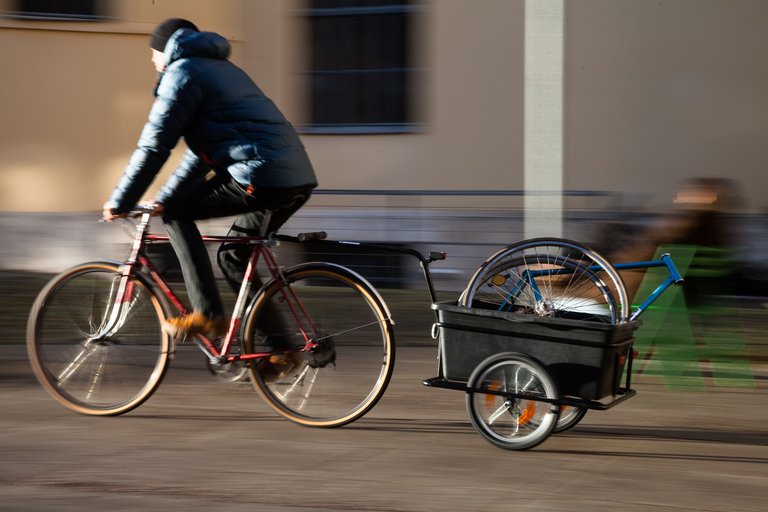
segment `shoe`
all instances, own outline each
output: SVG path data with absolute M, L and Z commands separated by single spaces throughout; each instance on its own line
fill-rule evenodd
M 261 376 L 264 382 L 270 383 L 281 379 L 301 367 L 304 360 L 300 353 L 292 353 L 282 354 L 265 357 L 262 361 L 258 363 L 258 372 Z
M 228 326 L 228 321 L 224 316 L 210 317 L 198 312 L 194 312 L 189 314 L 168 319 L 163 322 L 163 330 L 168 334 L 173 337 L 182 339 L 195 334 L 203 334 L 210 338 L 215 338 L 220 336 L 227 332 Z

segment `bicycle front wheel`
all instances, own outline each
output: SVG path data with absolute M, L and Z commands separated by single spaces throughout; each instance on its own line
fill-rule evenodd
M 273 350 L 294 352 L 249 363 L 252 381 L 269 405 L 286 418 L 303 425 L 317 427 L 336 427 L 352 422 L 367 413 L 383 395 L 393 372 L 395 353 L 394 336 L 390 316 L 382 299 L 370 284 L 351 270 L 334 264 L 317 263 L 296 266 L 286 271 L 284 283 L 276 281 L 267 284 L 256 297 L 245 327 L 245 353 Z M 276 372 L 270 360 L 290 361 L 281 372 Z M 317 348 L 307 352 L 295 352 L 306 344 L 307 339 L 314 341 Z
M 162 304 L 145 279 L 135 276 L 130 278 L 123 301 L 115 304 L 121 276 L 117 264 L 96 262 L 79 265 L 55 277 L 40 293 L 30 313 L 27 331 L 27 346 L 30 363 L 37 378 L 47 392 L 64 406 L 79 413 L 90 415 L 117 415 L 131 410 L 143 403 L 156 389 L 165 373 L 169 361 L 170 340 L 160 327 L 165 316 Z
M 625 322 L 629 308 L 623 281 L 615 268 L 597 253 L 577 243 L 561 239 L 532 239 L 512 245 L 500 251 L 487 260 L 472 277 L 460 300 L 462 306 L 486 308 L 541 316 L 576 319 L 614 324 Z

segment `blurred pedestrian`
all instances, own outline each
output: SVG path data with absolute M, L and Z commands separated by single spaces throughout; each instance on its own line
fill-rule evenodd
M 662 215 L 646 229 L 633 232 L 631 243 L 624 237 L 625 244 L 615 247 L 610 252 L 610 260 L 617 262 L 650 260 L 660 245 L 683 245 L 696 246 L 703 257 L 697 262 L 709 268 L 692 268 L 686 278 L 685 295 L 692 302 L 713 293 L 723 285 L 722 274 L 733 271 L 726 256 L 735 249 L 735 242 L 728 216 L 737 208 L 738 188 L 733 180 L 722 178 L 694 178 L 684 182 L 673 199 L 672 209 Z M 630 299 L 634 295 L 644 274 L 627 272 L 623 275 Z M 695 259 L 691 267 L 697 267 Z

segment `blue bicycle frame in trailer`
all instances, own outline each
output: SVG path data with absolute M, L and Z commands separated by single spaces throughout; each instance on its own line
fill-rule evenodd
M 658 260 L 624 263 L 612 265 L 617 270 L 634 270 L 663 267 L 667 270 L 668 276 L 638 307 L 629 317 L 629 321 L 635 320 L 673 284 L 679 285 L 683 283 L 683 278 L 674 263 L 669 253 L 663 253 Z M 540 302 L 543 297 L 536 282 L 536 277 L 558 275 L 565 275 L 574 273 L 574 269 L 562 268 L 534 270 L 527 269 L 520 274 L 520 279 L 510 291 L 503 303 L 499 306 L 498 311 L 510 311 L 526 287 L 530 287 L 536 301 Z M 595 273 L 605 270 L 602 266 L 596 265 L 581 268 Z
M 665 267 L 668 273 L 667 277 L 638 307 L 630 316 L 629 320 L 631 321 L 636 319 L 672 285 L 681 285 L 684 280 L 674 263 L 669 253 L 663 253 L 659 259 L 650 261 L 615 264 L 614 268 L 618 270 L 630 270 Z

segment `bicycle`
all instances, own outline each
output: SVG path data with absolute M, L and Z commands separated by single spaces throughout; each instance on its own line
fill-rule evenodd
M 245 364 L 255 388 L 277 413 L 301 425 L 334 428 L 354 421 L 370 411 L 384 393 L 392 375 L 395 358 L 393 323 L 389 310 L 376 289 L 359 274 L 343 266 L 325 262 L 303 263 L 284 270 L 272 249 L 282 241 L 305 241 L 324 238 L 324 233 L 307 233 L 294 237 L 263 233 L 256 237 L 203 236 L 205 243 L 251 244 L 251 254 L 226 335 L 216 341 L 200 334 L 192 338 L 213 369 Z M 176 348 L 176 341 L 161 330 L 162 322 L 173 313 L 185 314 L 187 309 L 155 267 L 146 249 L 151 244 L 168 243 L 168 236 L 150 233 L 150 210 L 139 208 L 129 214 L 136 222 L 131 253 L 126 261 L 96 261 L 80 264 L 56 276 L 43 288 L 32 307 L 27 328 L 27 351 L 36 377 L 50 395 L 67 408 L 86 415 L 118 415 L 131 411 L 146 401 L 160 385 Z M 282 375 L 269 375 L 267 361 L 274 357 L 294 360 L 294 368 Z M 259 261 L 267 268 L 270 279 L 248 300 Z
M 412 249 L 345 241 L 328 241 L 322 232 L 289 237 L 265 233 L 258 237 L 204 237 L 207 242 L 252 244 L 252 254 L 226 336 L 220 341 L 198 336 L 193 341 L 208 357 L 212 367 L 245 362 L 253 384 L 275 411 L 292 421 L 308 426 L 335 427 L 354 421 L 369 411 L 383 394 L 392 375 L 395 353 L 393 320 L 380 294 L 360 274 L 332 263 L 305 263 L 283 270 L 272 250 L 280 241 L 305 241 L 409 254 L 419 260 L 436 317 L 431 333 L 438 342 L 438 376 L 423 381 L 424 385 L 465 391 L 471 422 L 486 440 L 505 449 L 527 449 L 543 441 L 552 432 L 561 432 L 575 426 L 590 409 L 605 410 L 637 394 L 630 388 L 633 332 L 638 326 L 637 318 L 670 286 L 683 281 L 668 253 L 657 260 L 613 265 L 580 243 L 559 239 L 531 239 L 503 248 L 480 266 L 454 305 L 439 303 L 428 265 L 447 256 L 437 251 L 426 256 Z M 41 291 L 30 314 L 27 342 L 33 369 L 46 390 L 66 407 L 84 414 L 111 415 L 126 413 L 143 403 L 159 385 L 176 346 L 159 327 L 172 308 L 183 314 L 186 310 L 155 268 L 144 250 L 148 244 L 167 242 L 167 237 L 148 233 L 150 213 L 140 210 L 130 257 L 124 262 L 89 262 L 59 274 Z M 669 275 L 633 313 L 618 270 L 664 267 Z M 260 361 L 275 355 L 300 354 L 301 367 L 274 381 L 262 374 Z M 260 257 L 273 277 L 248 302 L 247 297 Z M 63 319 L 76 327 L 70 338 L 60 338 Z M 89 311 L 84 311 L 82 297 L 87 289 L 91 298 Z M 289 328 L 264 328 L 270 318 Z M 111 348 L 119 352 L 119 358 L 108 358 Z M 621 387 L 622 371 L 626 371 L 626 385 Z

